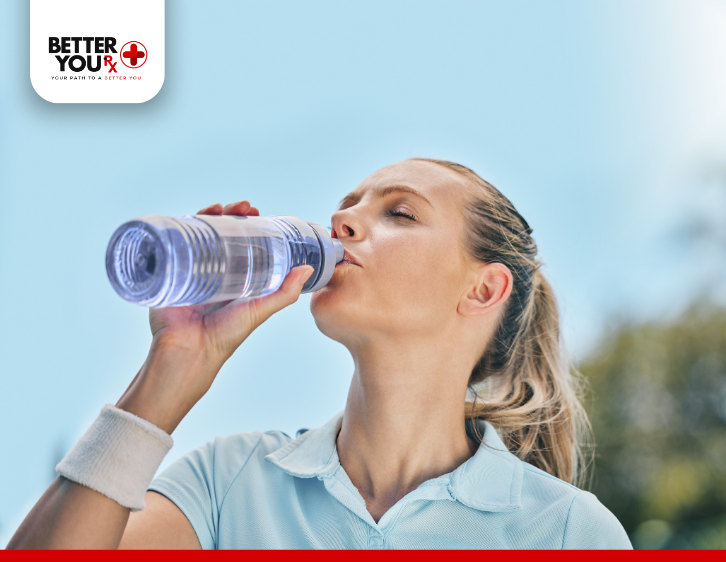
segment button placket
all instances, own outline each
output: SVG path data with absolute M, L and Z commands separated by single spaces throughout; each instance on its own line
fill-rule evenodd
M 373 528 L 369 528 L 368 534 L 367 549 L 384 549 L 384 535 L 379 531 Z

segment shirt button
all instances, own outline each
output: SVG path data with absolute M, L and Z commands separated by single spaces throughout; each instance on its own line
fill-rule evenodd
M 369 536 L 368 543 L 368 548 L 374 549 L 378 549 L 383 548 L 384 544 L 384 540 L 383 536 L 379 535 L 375 535 L 373 536 Z

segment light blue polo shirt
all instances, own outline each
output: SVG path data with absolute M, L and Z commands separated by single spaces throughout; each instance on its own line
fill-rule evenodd
M 479 422 L 485 441 L 471 458 L 451 472 L 425 482 L 401 499 L 376 523 L 367 510 L 364 501 L 339 462 L 335 440 L 342 423 L 342 411 L 323 426 L 305 432 L 294 440 L 280 431 L 241 433 L 215 439 L 172 463 L 148 488 L 167 497 L 181 509 L 192 525 L 204 549 L 505 549 L 591 549 L 596 548 L 631 549 L 631 543 L 618 520 L 596 497 L 521 461 L 508 451 L 490 423 Z

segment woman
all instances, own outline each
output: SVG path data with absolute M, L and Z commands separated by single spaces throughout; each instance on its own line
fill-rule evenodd
M 579 428 L 586 422 L 560 341 L 558 313 L 550 286 L 540 271 L 531 229 L 503 195 L 468 168 L 444 160 L 410 159 L 376 171 L 345 197 L 332 217 L 331 234 L 342 242 L 347 253 L 327 285 L 312 295 L 311 307 L 318 329 L 350 350 L 355 368 L 345 409 L 326 424 L 292 438 L 278 431 L 243 433 L 217 439 L 179 459 L 152 482 L 145 496 L 146 508 L 137 512 L 82 484 L 60 476 L 38 502 L 9 543 L 16 548 L 632 548 L 620 523 L 593 495 L 570 484 L 578 476 Z M 149 310 L 153 342 L 147 359 L 114 409 L 167 437 L 210 387 L 219 369 L 251 332 L 274 313 L 296 301 L 312 267 L 294 267 L 278 291 L 260 299 L 205 313 L 203 306 Z M 199 213 L 259 215 L 246 200 L 223 207 L 217 203 Z

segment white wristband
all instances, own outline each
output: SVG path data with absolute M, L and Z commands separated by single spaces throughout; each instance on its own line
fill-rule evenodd
M 144 496 L 148 487 L 163 459 L 173 445 L 172 437 L 153 424 L 129 412 L 107 403 L 92 425 L 56 467 L 57 474 L 86 486 L 106 496 L 134 512 L 145 508 Z

